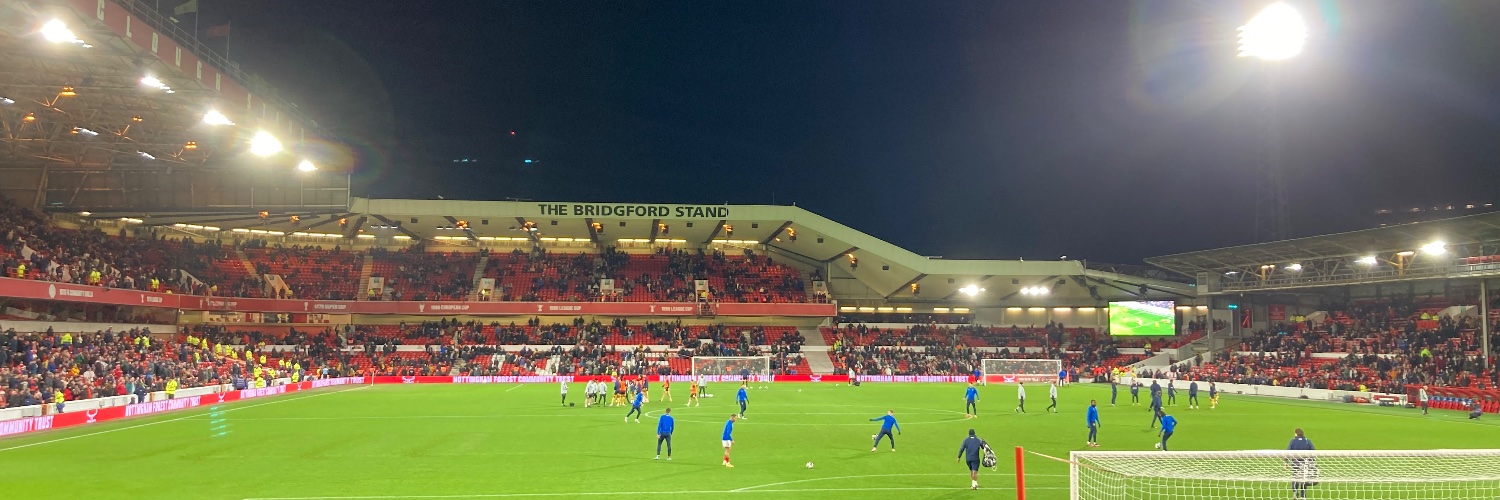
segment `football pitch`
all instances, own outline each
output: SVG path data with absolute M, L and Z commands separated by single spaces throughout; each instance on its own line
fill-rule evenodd
M 734 405 L 732 384 L 710 384 L 702 406 L 685 407 L 685 384 L 676 384 L 676 403 L 660 403 L 658 386 L 640 423 L 622 421 L 625 407 L 582 407 L 582 384 L 572 385 L 572 407 L 560 406 L 557 385 L 392 385 L 340 387 L 225 405 L 229 434 L 214 438 L 207 407 L 0 440 L 0 490 L 11 498 L 378 499 L 423 498 L 694 498 L 721 497 L 814 499 L 841 496 L 864 499 L 1014 498 L 1013 446 L 1059 457 L 1085 447 L 1084 411 L 1090 398 L 1100 399 L 1102 450 L 1151 450 L 1157 439 L 1144 406 L 1132 406 L 1122 385 L 1118 406 L 1110 407 L 1108 385 L 1073 385 L 1060 389 L 1060 414 L 1047 414 L 1044 383 L 1032 386 L 1026 414 L 1015 414 L 1015 386 L 980 387 L 980 418 L 965 420 L 960 384 L 867 384 L 861 387 L 784 383 L 751 390 L 748 419 L 736 423 L 733 468 L 721 467 L 720 432 Z M 1218 409 L 1187 409 L 1185 391 L 1168 411 L 1181 422 L 1170 446 L 1175 450 L 1282 449 L 1298 426 L 1322 449 L 1412 449 L 1493 447 L 1496 421 L 1470 421 L 1459 411 L 1436 411 L 1425 417 L 1415 410 L 1225 395 Z M 1033 456 L 1027 460 L 1028 499 L 1067 499 L 1067 466 Z M 970 491 L 966 467 L 955 461 L 960 442 L 972 426 L 1001 456 L 998 469 L 981 469 L 979 492 Z M 654 461 L 656 417 L 669 405 L 677 419 L 673 460 Z M 869 449 L 879 424 L 867 421 L 893 409 L 901 427 L 895 453 L 884 442 L 874 454 Z
M 1145 310 L 1111 304 L 1109 309 L 1110 317 L 1110 335 L 1115 336 L 1152 336 L 1169 337 L 1178 334 L 1174 330 L 1173 317 L 1170 312 L 1164 315 Z

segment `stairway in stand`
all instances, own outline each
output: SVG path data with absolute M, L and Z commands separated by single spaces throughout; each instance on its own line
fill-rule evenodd
M 360 271 L 359 288 L 355 290 L 356 300 L 363 301 L 367 301 L 369 296 L 368 293 L 370 279 L 373 273 L 373 255 L 367 253 L 363 258 Z
M 820 332 L 814 329 L 811 335 L 803 333 L 804 343 L 802 350 L 810 368 L 814 374 L 834 374 L 835 367 L 829 347 L 824 340 Z M 802 332 L 801 327 L 798 332 Z
M 480 257 L 474 271 L 471 282 L 471 291 L 468 295 L 468 300 L 477 301 L 480 299 L 480 285 L 486 270 L 489 258 L 487 254 Z
M 250 276 L 257 276 L 260 274 L 248 256 L 241 249 L 235 249 L 236 256 L 247 271 Z

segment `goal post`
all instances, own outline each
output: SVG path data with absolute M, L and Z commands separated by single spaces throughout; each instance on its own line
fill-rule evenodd
M 1062 370 L 1062 360 L 1054 359 L 982 359 L 982 365 L 983 383 L 988 384 L 1046 382 L 1057 380 L 1058 373 Z
M 692 378 L 704 382 L 738 382 L 745 381 L 757 383 L 768 383 L 772 381 L 771 358 L 767 356 L 739 357 L 709 356 L 694 356 L 692 360 Z
M 1284 450 L 1195 452 L 1121 452 L 1075 451 L 1070 454 L 1070 499 L 1083 500 L 1279 499 L 1432 500 L 1500 498 L 1500 449 L 1465 450 L 1350 451 L 1288 451 Z

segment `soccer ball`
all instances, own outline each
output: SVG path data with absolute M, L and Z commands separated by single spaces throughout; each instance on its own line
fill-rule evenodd
M 1162 448 L 1161 442 L 1160 444 L 1159 442 L 1154 444 L 1154 448 L 1159 450 L 1160 449 Z
M 804 465 L 806 465 L 806 468 L 810 469 L 814 468 L 814 463 L 812 462 L 808 462 Z

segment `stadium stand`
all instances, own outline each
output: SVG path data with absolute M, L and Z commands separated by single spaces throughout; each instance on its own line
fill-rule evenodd
M 5 199 L 0 200 L 0 224 L 7 228 L 0 254 L 6 276 L 78 284 L 223 296 L 349 300 L 357 298 L 362 253 L 332 248 L 272 245 L 260 239 L 196 242 L 190 238 L 156 239 L 112 236 L 98 230 L 76 230 L 59 227 L 38 213 Z M 791 303 L 807 301 L 802 272 L 746 249 L 741 255 L 661 249 L 653 254 L 627 254 L 608 247 L 598 253 L 554 254 L 541 249 L 490 255 L 482 276 L 496 279 L 497 291 L 487 300 L 518 301 L 694 301 L 694 279 L 707 280 L 710 298 L 721 301 L 760 303 Z M 474 286 L 473 276 L 482 253 L 462 252 L 427 252 L 419 246 L 397 251 L 373 250 L 373 276 L 385 277 L 392 294 L 378 298 L 390 300 L 467 300 Z M 599 279 L 616 279 L 617 291 L 605 297 L 600 293 Z M 270 287 L 269 275 L 279 276 L 287 288 Z
M 374 251 L 374 271 L 372 275 L 387 278 L 386 287 L 393 290 L 389 300 L 463 300 L 471 293 L 473 275 L 479 260 L 479 253 L 429 253 L 415 248 L 402 251 Z M 345 283 L 358 283 L 358 270 L 352 265 L 347 270 Z
M 255 248 L 242 248 L 242 252 L 247 256 L 259 275 L 279 275 L 289 289 L 282 289 L 280 298 L 306 298 L 340 300 L 354 300 L 358 282 L 360 254 L 337 249 L 325 250 L 307 247 L 259 247 Z
M 1178 365 L 1183 377 L 1223 382 L 1346 390 L 1368 390 L 1402 394 L 1424 385 L 1457 390 L 1492 390 L 1500 385 L 1500 375 L 1491 367 L 1483 366 L 1477 329 L 1479 318 L 1438 317 L 1434 314 L 1448 305 L 1440 301 L 1424 303 L 1399 298 L 1386 301 L 1370 301 L 1331 310 L 1329 321 L 1278 324 L 1273 330 L 1256 332 L 1242 340 L 1237 353 L 1221 352 L 1208 363 Z

